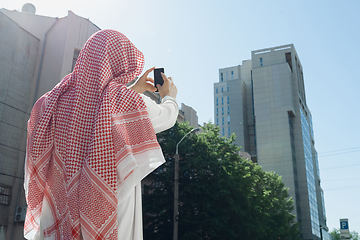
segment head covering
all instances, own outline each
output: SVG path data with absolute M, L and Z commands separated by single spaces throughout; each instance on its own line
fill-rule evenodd
M 30 238 L 39 233 L 41 211 L 50 211 L 51 215 L 46 219 L 47 227 L 43 229 L 45 238 L 54 239 L 80 239 L 80 227 L 83 235 L 93 239 L 117 239 L 117 221 L 118 187 L 125 184 L 132 176 L 138 165 L 135 155 L 161 150 L 157 142 L 155 133 L 147 113 L 145 104 L 139 94 L 126 88 L 125 84 L 129 82 L 142 72 L 144 61 L 143 55 L 122 33 L 112 30 L 102 30 L 90 37 L 80 53 L 73 72 L 65 77 L 61 82 L 37 101 L 34 106 L 28 124 L 28 134 L 25 173 L 25 189 L 28 206 L 24 230 L 25 237 Z

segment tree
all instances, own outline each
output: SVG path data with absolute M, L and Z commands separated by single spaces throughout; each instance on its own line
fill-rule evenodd
M 359 240 L 359 233 L 355 231 L 354 231 L 350 232 L 350 233 L 352 240 Z
M 235 134 L 229 139 L 219 137 L 219 128 L 208 123 L 200 134 L 191 136 L 179 146 L 180 161 L 179 184 L 179 239 L 290 239 L 294 240 L 299 238 L 298 224 L 294 223 L 294 217 L 291 213 L 293 207 L 292 202 L 279 176 L 272 172 L 265 172 L 257 165 L 248 160 L 240 158 L 238 152 L 240 148 L 232 144 L 235 139 Z M 145 188 L 144 201 L 144 238 L 153 240 L 172 239 L 173 229 L 173 211 L 174 153 L 176 144 L 191 128 L 185 124 L 176 124 L 173 128 L 158 135 L 159 140 L 167 162 L 151 174 L 152 184 Z
M 336 240 L 341 240 L 340 235 L 340 230 L 339 228 L 337 229 L 334 228 L 333 231 L 330 232 L 330 233 L 335 239 Z M 358 232 L 354 231 L 351 231 L 350 234 L 350 239 L 353 240 L 360 240 L 359 237 L 359 236 Z

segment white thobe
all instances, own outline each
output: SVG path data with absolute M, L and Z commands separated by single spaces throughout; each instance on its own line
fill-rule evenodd
M 142 206 L 141 193 L 141 182 L 137 182 L 135 188 L 131 192 L 118 206 L 118 240 L 143 240 Z M 156 133 L 161 132 L 170 128 L 175 124 L 178 114 L 179 109 L 175 99 L 167 96 L 163 98 L 162 102 L 160 104 L 156 104 L 153 100 L 148 97 L 144 95 L 141 95 L 143 98 L 147 107 L 147 110 L 153 126 Z M 157 166 L 148 166 L 146 171 L 149 172 L 153 171 Z M 118 193 L 122 193 L 118 189 Z
M 131 182 L 132 180 L 128 181 L 125 187 L 131 186 L 131 190 L 127 189 L 125 195 L 123 194 L 124 190 L 118 188 L 118 240 L 143 240 L 143 234 L 142 212 L 141 191 L 141 179 L 137 178 L 132 178 L 138 182 Z M 157 133 L 161 132 L 170 128 L 175 124 L 178 114 L 179 109 L 176 101 L 173 97 L 166 96 L 163 98 L 160 104 L 156 104 L 153 100 L 142 94 L 141 95 L 146 105 L 148 113 L 155 131 Z M 32 240 L 40 240 L 44 239 L 43 230 L 53 223 L 51 211 L 46 201 L 44 200 L 40 220 L 40 230 Z M 141 173 L 150 173 L 164 162 L 158 162 L 147 166 L 141 166 Z M 85 234 L 83 233 L 84 240 L 88 240 Z M 162 156 L 155 156 L 155 158 L 164 158 Z M 154 154 L 157 155 L 162 154 L 158 152 Z M 144 155 L 144 157 L 148 157 L 148 155 Z

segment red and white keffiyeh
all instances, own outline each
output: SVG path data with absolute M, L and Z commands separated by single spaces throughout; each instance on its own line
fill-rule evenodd
M 81 51 L 73 72 L 65 77 L 61 82 L 37 101 L 33 108 L 28 124 L 28 135 L 25 174 L 25 190 L 28 207 L 23 235 L 31 239 L 40 231 L 40 218 L 45 205 L 51 213 L 51 226 L 47 226 L 43 231 L 45 239 L 80 239 L 80 228 L 83 235 L 93 239 L 118 239 L 117 226 L 117 187 L 130 179 L 138 166 L 135 155 L 153 151 L 159 151 L 160 147 L 143 101 L 140 95 L 132 90 L 128 90 L 125 85 L 141 73 L 144 63 L 143 54 L 122 34 L 113 30 L 102 30 L 90 37 Z

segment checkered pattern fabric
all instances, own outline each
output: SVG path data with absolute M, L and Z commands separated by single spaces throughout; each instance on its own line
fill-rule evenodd
M 122 34 L 113 30 L 102 30 L 90 37 L 81 51 L 73 72 L 65 77 L 61 82 L 37 101 L 33 108 L 28 124 L 28 134 L 25 181 L 28 207 L 24 230 L 24 234 L 38 232 L 40 228 L 40 218 L 44 200 L 49 206 L 53 220 L 52 226 L 44 229 L 44 238 L 55 239 L 80 239 L 80 228 L 84 236 L 89 236 L 93 239 L 117 239 L 117 186 L 127 179 L 136 167 L 136 163 L 121 161 L 130 155 L 160 149 L 144 103 L 140 95 L 124 85 L 140 74 L 144 64 L 143 54 Z M 118 176 L 117 168 L 126 169 L 125 176 Z

